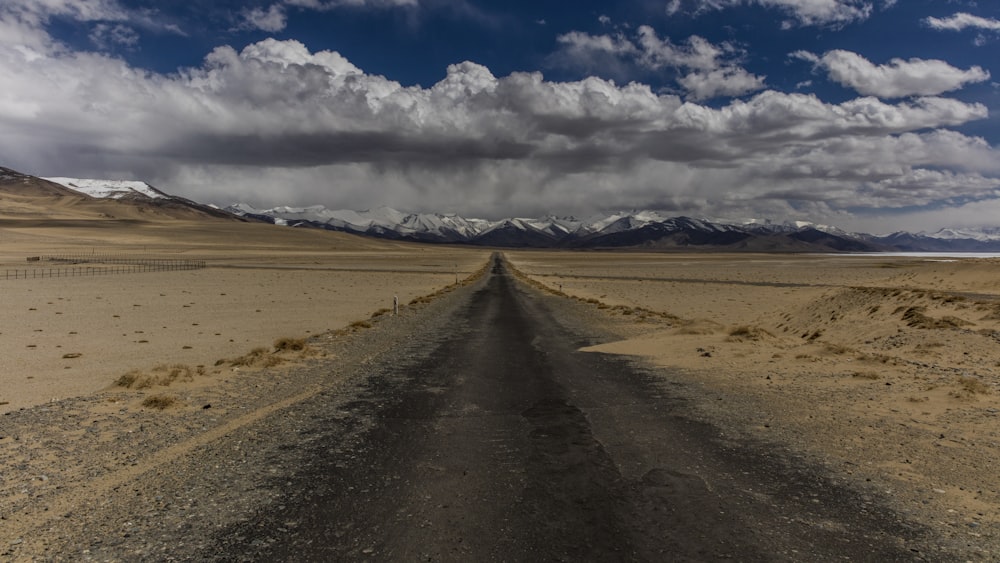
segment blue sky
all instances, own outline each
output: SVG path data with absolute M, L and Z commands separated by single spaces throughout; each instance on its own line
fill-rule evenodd
M 130 0 L 6 0 L 0 7 L 0 73 L 8 84 L 0 90 L 0 164 L 38 175 L 141 179 L 169 192 L 216 204 L 244 201 L 257 206 L 321 204 L 336 208 L 394 207 L 406 211 L 442 211 L 494 218 L 507 215 L 590 214 L 635 207 L 705 217 L 809 220 L 872 232 L 1000 224 L 1000 67 L 1000 5 L 980 1 L 880 0 L 639 0 L 619 2 L 477 2 L 469 0 L 294 0 L 250 2 L 153 2 Z

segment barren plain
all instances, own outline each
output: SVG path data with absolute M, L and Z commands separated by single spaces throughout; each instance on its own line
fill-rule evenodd
M 312 395 L 317 375 L 364 370 L 369 358 L 416 328 L 401 323 L 389 340 L 372 331 L 359 349 L 349 336 L 385 315 L 397 295 L 404 318 L 411 302 L 470 276 L 486 262 L 490 251 L 384 242 L 335 233 L 241 223 L 67 220 L 0 222 L 0 347 L 0 409 L 6 421 L 0 428 L 3 549 L 15 559 L 31 559 L 54 546 L 56 522 L 71 523 L 95 490 L 110 497 L 142 471 L 149 472 L 253 421 Z M 965 558 L 994 559 L 1000 554 L 1000 493 L 994 477 L 1000 454 L 996 427 L 1000 413 L 1000 261 L 879 256 L 815 256 L 506 251 L 507 256 L 529 282 L 591 306 L 596 332 L 612 336 L 592 352 L 629 355 L 657 367 L 668 393 L 690 393 L 690 404 L 721 430 L 720 440 L 755 441 L 824 469 L 838 482 L 865 492 L 860 512 L 884 504 L 935 533 Z M 74 267 L 45 258 L 70 255 L 203 261 L 206 267 L 193 270 L 7 279 L 6 271 L 40 271 Z M 107 538 L 95 536 L 76 553 L 86 555 Z M 308 354 L 335 354 L 314 362 Z
M 127 372 L 179 367 L 186 373 L 209 373 L 218 361 L 239 357 L 259 347 L 269 347 L 279 338 L 295 339 L 343 328 L 393 307 L 394 297 L 403 305 L 463 278 L 487 260 L 488 252 L 376 241 L 338 233 L 223 221 L 118 223 L 111 221 L 42 221 L 25 225 L 16 221 L 0 227 L 0 348 L 0 412 L 103 390 Z M 104 260 L 179 260 L 205 263 L 204 269 L 73 276 L 87 267 L 128 269 Z M 76 256 L 81 262 L 50 262 L 47 257 Z M 16 269 L 20 278 L 10 279 Z
M 700 389 L 696 400 L 708 419 L 719 422 L 730 437 L 759 440 L 781 450 L 797 450 L 845 481 L 870 490 L 871 500 L 887 503 L 987 561 L 999 557 L 1000 490 L 995 475 L 1000 459 L 1000 346 L 1000 260 L 830 255 L 753 255 L 509 252 L 508 257 L 530 280 L 548 290 L 580 299 L 615 319 L 621 340 L 589 348 L 595 352 L 634 355 L 663 368 L 665 385 L 677 381 Z

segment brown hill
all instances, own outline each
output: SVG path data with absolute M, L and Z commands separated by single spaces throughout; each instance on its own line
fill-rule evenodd
M 107 221 L 112 220 L 154 222 L 168 220 L 197 220 L 211 218 L 232 221 L 247 221 L 229 213 L 182 198 L 171 196 L 161 199 L 135 197 L 118 200 L 95 198 L 75 191 L 53 182 L 6 168 L 0 166 L 0 222 L 63 221 Z

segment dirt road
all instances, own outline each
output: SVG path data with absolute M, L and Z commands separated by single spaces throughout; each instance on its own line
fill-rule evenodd
M 9 459 L 0 483 L 9 494 L 0 506 L 0 560 L 265 561 L 713 561 L 893 561 L 950 560 L 929 532 L 880 505 L 877 498 L 784 448 L 738 439 L 695 415 L 694 404 L 722 397 L 698 396 L 672 378 L 617 357 L 577 351 L 604 338 L 594 308 L 542 293 L 520 282 L 498 255 L 483 279 L 426 304 L 407 307 L 399 317 L 382 316 L 348 335 L 322 335 L 311 342 L 326 355 L 294 369 L 239 372 L 178 395 L 182 406 L 165 412 L 143 408 L 121 391 L 61 401 L 5 415 L 0 422 L 0 449 Z
M 487 281 L 458 308 L 438 346 L 413 364 L 371 378 L 357 399 L 337 409 L 328 421 L 315 412 L 315 427 L 342 426 L 345 420 L 368 420 L 364 432 L 330 433 L 310 445 L 308 470 L 285 476 L 289 495 L 282 507 L 220 533 L 214 551 L 233 559 L 455 561 L 578 560 L 920 560 L 916 530 L 848 490 L 769 452 L 720 439 L 717 430 L 677 415 L 678 402 L 652 383 L 652 376 L 616 358 L 575 351 L 588 342 L 578 327 L 566 326 L 549 307 L 545 298 L 517 283 L 498 257 Z M 259 542 L 277 528 L 287 531 L 273 542 Z

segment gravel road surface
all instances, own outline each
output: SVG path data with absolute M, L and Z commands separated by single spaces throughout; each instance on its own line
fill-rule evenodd
M 579 329 L 562 325 L 539 296 L 519 285 L 498 257 L 487 280 L 453 315 L 439 345 L 409 365 L 372 379 L 357 399 L 340 407 L 351 418 L 371 421 L 363 435 L 347 441 L 334 436 L 311 444 L 309 469 L 288 477 L 293 494 L 284 509 L 259 516 L 220 535 L 220 551 L 237 558 L 297 561 L 372 560 L 438 561 L 615 560 L 915 560 L 920 555 L 907 546 L 914 532 L 888 513 L 869 509 L 854 494 L 750 449 L 721 443 L 712 428 L 675 415 L 677 401 L 649 382 L 649 376 L 620 359 L 576 351 L 589 342 Z M 284 522 L 295 522 L 295 530 L 261 550 L 247 539 L 265 536 Z

